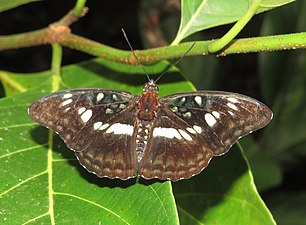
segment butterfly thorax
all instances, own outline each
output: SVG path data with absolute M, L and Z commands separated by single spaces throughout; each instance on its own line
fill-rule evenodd
M 143 91 L 138 101 L 137 105 L 138 111 L 137 116 L 137 120 L 135 126 L 136 130 L 135 139 L 135 147 L 137 158 L 138 164 L 143 157 L 145 150 L 148 146 L 148 140 L 151 138 L 153 126 L 157 117 L 157 112 L 159 108 L 158 95 L 158 86 L 153 82 L 155 81 L 151 80 L 144 85 Z
M 138 115 L 139 120 L 152 121 L 156 118 L 156 111 L 157 111 L 159 107 L 158 98 L 158 88 L 156 84 L 152 80 L 145 84 L 141 97 L 138 102 L 138 110 L 139 108 Z

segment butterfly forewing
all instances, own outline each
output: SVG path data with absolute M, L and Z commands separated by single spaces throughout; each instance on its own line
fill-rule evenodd
M 135 103 L 138 97 L 126 92 L 101 89 L 69 89 L 54 93 L 39 99 L 30 106 L 29 113 L 34 120 L 58 133 L 70 149 L 74 150 L 81 164 L 89 171 L 95 173 L 99 176 L 118 177 L 125 179 L 136 176 L 136 165 L 135 154 L 131 149 L 131 139 L 133 131 L 135 116 L 131 111 L 135 109 Z M 119 127 L 124 131 L 114 134 L 114 127 Z
M 187 93 L 171 95 L 166 97 L 161 100 L 172 112 L 177 117 L 186 125 L 185 129 L 190 133 L 196 135 L 196 140 L 206 147 L 210 151 L 215 155 L 219 155 L 224 153 L 241 137 L 265 126 L 272 120 L 272 113 L 270 109 L 262 103 L 252 98 L 239 94 L 227 92 L 211 91 L 199 91 L 197 92 Z

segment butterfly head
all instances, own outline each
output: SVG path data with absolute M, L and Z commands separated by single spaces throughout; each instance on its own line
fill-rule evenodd
M 151 92 L 158 94 L 159 89 L 157 85 L 156 84 L 153 79 L 150 79 L 149 82 L 148 82 L 144 85 L 143 92 L 149 92 L 153 93 Z

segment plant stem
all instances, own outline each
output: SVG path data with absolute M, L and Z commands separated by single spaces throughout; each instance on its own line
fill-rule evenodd
M 253 0 L 248 10 L 235 24 L 223 37 L 216 41 L 211 44 L 208 48 L 210 53 L 214 53 L 219 51 L 226 46 L 229 42 L 233 40 L 237 35 L 251 19 L 255 14 L 261 2 L 261 0 Z
M 86 0 L 78 0 L 76 3 L 76 4 L 72 11 L 73 11 L 73 14 L 78 17 L 82 16 L 83 10 L 86 4 Z
M 71 34 L 69 28 L 55 25 L 48 28 L 16 35 L 0 36 L 0 51 L 11 49 L 49 44 L 58 43 L 64 46 L 84 52 L 94 56 L 101 57 L 118 62 L 137 65 L 137 62 L 132 53 L 128 51 L 116 49 L 77 35 Z M 239 39 L 231 41 L 223 51 L 218 54 L 218 56 L 223 56 L 233 54 L 270 51 L 279 50 L 302 49 L 306 49 L 306 32 L 299 33 L 260 37 Z M 140 62 L 144 64 L 151 64 L 166 59 L 178 58 L 182 56 L 192 44 L 192 42 L 188 42 L 173 46 L 168 46 L 144 50 L 136 50 L 135 52 L 138 57 Z M 209 55 L 208 46 L 214 41 L 199 41 L 187 55 L 187 56 L 196 55 Z
M 225 56 L 231 54 L 270 51 L 278 50 L 301 49 L 306 48 L 306 32 L 300 33 L 261 37 L 232 40 L 228 45 L 218 56 Z M 78 50 L 95 56 L 122 63 L 133 64 L 137 65 L 137 62 L 130 51 L 125 51 L 116 49 L 90 40 L 76 35 L 71 34 L 61 45 Z M 179 58 L 186 52 L 193 43 L 194 42 L 187 42 L 174 46 L 169 46 L 143 50 L 136 50 L 135 52 L 140 62 L 144 64 L 151 64 L 166 59 Z M 209 54 L 208 47 L 213 41 L 198 41 L 195 45 L 187 55 L 187 56 L 196 55 L 205 55 Z
M 263 52 L 281 50 L 287 50 L 306 49 L 306 32 L 302 32 L 298 33 L 279 35 L 269 36 L 263 37 L 247 38 L 234 40 L 229 43 L 226 49 L 225 49 L 217 56 L 225 56 L 229 54 L 237 54 L 255 52 Z
M 52 61 L 51 65 L 52 79 L 52 92 L 57 91 L 59 88 L 59 84 L 61 80 L 60 73 L 61 75 L 61 71 L 62 53 L 62 47 L 58 44 L 54 43 L 56 44 L 52 44 Z

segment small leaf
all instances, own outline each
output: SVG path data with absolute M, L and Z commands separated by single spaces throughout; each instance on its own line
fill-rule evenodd
M 210 28 L 226 24 L 232 23 L 238 20 L 247 12 L 249 5 L 249 0 L 230 0 L 232 1 L 224 0 L 217 1 L 211 0 L 182 0 L 181 5 L 181 20 L 179 29 L 176 37 L 172 43 L 172 45 L 178 44 L 182 40 L 192 34 L 199 31 Z M 294 0 L 263 0 L 260 5 L 257 12 L 258 13 L 278 7 L 289 3 Z
M 22 5 L 37 1 L 40 1 L 38 0 L 12 0 L 14 1 L 10 0 L 1 0 L 0 3 L 0 12 L 6 11 L 10 9 L 12 9 Z
M 258 7 L 257 13 L 261 13 L 265 11 L 273 9 L 277 7 L 283 6 L 283 5 L 291 3 L 295 1 L 296 0 L 262 0 L 262 1 L 259 8 Z

